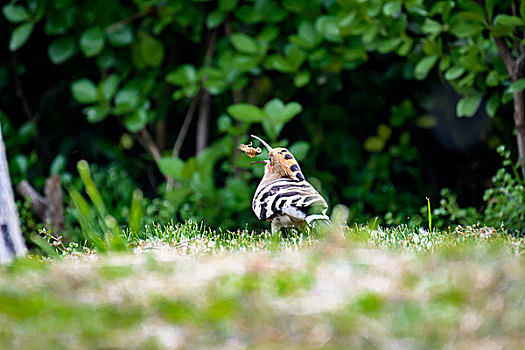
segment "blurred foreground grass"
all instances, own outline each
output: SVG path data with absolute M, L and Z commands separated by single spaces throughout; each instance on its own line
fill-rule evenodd
M 363 227 L 344 228 L 317 234 L 292 232 L 285 238 L 247 231 L 227 232 L 209 230 L 194 223 L 180 225 L 148 228 L 145 237 L 127 237 L 136 249 L 132 252 L 105 254 L 69 254 L 63 259 L 43 260 L 36 257 L 25 258 L 0 268 L 0 349 L 135 349 L 214 348 L 242 349 L 375 348 L 424 349 L 433 348 L 490 348 L 521 349 L 525 340 L 525 262 L 522 256 L 524 241 L 488 227 L 459 227 L 449 232 L 432 232 L 404 226 L 387 229 Z

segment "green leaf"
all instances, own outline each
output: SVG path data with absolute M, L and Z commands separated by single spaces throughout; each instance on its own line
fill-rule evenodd
M 509 26 L 497 25 L 499 26 L 495 26 L 490 29 L 490 33 L 492 37 L 496 37 L 511 36 L 513 31 L 513 27 Z
M 139 50 L 142 62 L 147 66 L 152 67 L 156 67 L 160 66 L 163 60 L 164 56 L 164 46 L 159 40 L 152 36 L 144 32 L 139 32 Z
M 492 70 L 487 74 L 485 84 L 490 87 L 494 87 L 498 85 L 500 80 L 500 77 L 497 71 L 496 70 Z
M 235 10 L 239 1 L 240 0 L 219 0 L 219 10 L 224 11 L 226 12 Z
M 385 40 L 378 40 L 377 43 L 377 49 L 379 53 L 387 53 L 392 51 L 396 49 L 402 41 L 403 40 L 399 37 L 395 37 Z
M 486 110 L 487 114 L 491 117 L 495 117 L 497 111 L 500 105 L 500 98 L 498 93 L 493 93 L 487 101 L 486 106 Z
M 308 84 L 309 83 L 311 78 L 310 73 L 309 71 L 299 71 L 294 77 L 294 85 L 298 88 L 302 87 Z
M 235 104 L 228 107 L 227 110 L 228 114 L 235 119 L 240 121 L 249 123 L 260 122 L 268 118 L 268 115 L 265 111 L 258 107 L 250 104 L 244 103 L 238 103 L 240 104 Z
M 114 104 L 115 102 L 115 107 L 113 111 L 114 115 L 121 115 L 126 114 L 131 112 L 138 106 L 139 102 L 139 93 L 135 90 L 123 89 L 118 92 L 115 97 Z
M 218 7 L 221 11 L 225 11 L 226 12 L 234 10 L 236 8 L 238 1 L 239 0 L 219 0 L 219 4 Z
M 34 27 L 34 23 L 24 23 L 13 30 L 10 41 L 9 46 L 9 50 L 12 52 L 16 51 L 26 43 L 30 36 Z
M 472 0 L 455 0 L 452 5 L 459 5 L 459 8 L 467 10 L 468 12 L 472 12 L 480 16 L 484 16 L 484 8 L 479 4 Z
M 86 57 L 92 57 L 97 55 L 103 50 L 105 42 L 103 30 L 99 27 L 91 27 L 83 32 L 80 38 L 79 45 L 80 43 L 80 49 Z
M 374 135 L 367 138 L 364 143 L 364 148 L 369 152 L 380 152 L 384 149 L 385 143 L 384 139 L 378 136 Z
M 396 51 L 397 54 L 401 56 L 406 56 L 411 52 L 414 42 L 415 41 L 411 38 L 407 37 L 408 38 L 403 38 L 402 44 L 400 45 Z
M 437 34 L 441 33 L 442 29 L 442 25 L 440 22 L 433 20 L 429 18 L 426 18 L 424 23 L 421 28 L 423 32 L 423 33 L 430 34 Z
M 485 0 L 485 12 L 486 12 L 489 23 L 492 23 L 494 8 L 494 2 L 499 0 Z
M 279 27 L 270 25 L 265 27 L 264 27 L 258 35 L 257 34 L 256 40 L 259 42 L 268 44 L 272 42 L 279 36 L 279 31 L 280 33 Z
M 521 79 L 514 82 L 507 88 L 506 92 L 509 93 L 513 94 L 521 91 L 525 89 L 525 78 L 523 79 Z
M 20 173 L 25 175 L 26 171 L 27 173 L 28 165 L 28 160 L 27 156 L 21 154 L 17 154 L 14 158 L 14 163 L 18 169 Z
M 132 197 L 132 202 L 130 207 L 129 222 L 129 228 L 131 233 L 135 234 L 139 234 L 142 227 L 143 211 L 142 205 L 143 199 L 143 192 L 139 189 L 134 189 Z
M 76 81 L 71 84 L 71 92 L 75 100 L 79 103 L 85 104 L 89 104 L 97 101 L 98 99 L 97 93 L 97 89 L 94 83 L 90 79 L 86 78 L 81 79 Z
M 316 31 L 324 36 L 328 41 L 337 42 L 341 40 L 340 34 L 340 30 L 338 25 L 338 21 L 337 17 L 333 16 L 322 16 L 317 18 L 315 25 Z
M 447 70 L 447 71 L 445 74 L 445 79 L 450 80 L 454 80 L 460 77 L 465 71 L 465 70 L 463 67 L 459 66 L 454 66 Z
M 485 22 L 485 18 L 481 15 L 477 13 L 473 12 L 459 12 L 458 15 L 460 16 L 464 19 L 469 21 L 473 21 L 478 22 L 484 24 Z
M 229 39 L 235 49 L 241 52 L 251 54 L 256 54 L 259 49 L 257 42 L 247 35 L 242 33 L 235 33 L 230 35 Z
M 226 13 L 222 11 L 217 9 L 209 13 L 207 17 L 206 18 L 206 26 L 210 29 L 212 29 L 217 27 L 223 22 L 226 17 Z
M 179 86 L 185 86 L 196 81 L 197 77 L 197 72 L 194 66 L 190 64 L 185 64 L 181 66 L 167 74 L 165 79 L 168 83 Z
M 157 164 L 160 171 L 166 176 L 178 180 L 181 178 L 181 173 L 184 167 L 184 162 L 180 158 L 168 157 L 164 157 L 159 160 Z
M 234 56 L 233 63 L 234 67 L 240 72 L 248 72 L 256 68 L 259 62 L 259 58 L 256 56 L 241 54 Z
M 494 21 L 495 25 L 510 26 L 521 26 L 525 24 L 525 23 L 521 18 L 504 14 L 497 15 Z
M 421 80 L 425 79 L 428 75 L 429 71 L 433 68 L 440 56 L 436 55 L 432 55 L 432 56 L 425 57 L 420 60 L 416 65 L 415 67 L 414 74 L 416 79 Z
M 106 101 L 110 101 L 112 99 L 116 92 L 120 81 L 119 77 L 115 74 L 112 74 L 102 81 L 101 86 L 102 95 Z
M 302 21 L 298 27 L 298 34 L 293 36 L 289 37 L 290 42 L 302 48 L 307 49 L 311 49 L 318 45 L 322 39 L 322 38 L 317 32 L 313 24 L 309 21 Z
M 456 107 L 456 113 L 458 117 L 472 117 L 477 111 L 479 107 L 482 100 L 482 95 L 473 95 L 471 96 L 467 96 L 462 98 L 458 103 Z
M 285 47 L 286 59 L 293 69 L 294 72 L 298 70 L 306 58 L 306 53 L 296 45 L 290 44 Z
M 139 131 L 143 129 L 147 125 L 148 121 L 148 114 L 146 110 L 142 109 L 139 109 L 125 116 L 124 121 L 124 125 L 128 131 L 134 133 Z
M 295 67 L 284 57 L 279 54 L 275 54 L 266 58 L 265 63 L 265 68 L 268 69 L 274 69 L 279 71 L 283 73 L 292 73 L 296 71 Z
M 439 70 L 442 71 L 448 70 L 451 64 L 451 56 L 449 55 L 443 55 L 445 56 L 441 56 L 441 58 L 439 62 Z
M 291 102 L 285 105 L 278 99 L 273 99 L 267 103 L 264 108 L 265 111 L 276 124 L 285 124 L 302 111 L 302 107 L 299 103 L 295 102 Z
M 289 146 L 289 152 L 293 154 L 297 161 L 301 161 L 305 159 L 308 154 L 310 147 L 309 143 L 305 141 L 298 141 Z
M 53 175 L 60 174 L 65 171 L 66 163 L 66 157 L 62 154 L 58 154 L 54 159 L 51 164 L 50 167 L 50 175 Z
M 279 125 L 275 123 L 271 120 L 270 119 L 266 119 L 262 121 L 262 126 L 265 133 L 270 139 L 272 141 L 276 141 L 276 140 L 280 133 L 284 125 L 281 124 Z
M 98 106 L 94 106 L 86 107 L 83 111 L 83 112 L 86 116 L 87 121 L 91 123 L 96 123 L 100 122 L 106 118 L 109 114 L 110 113 L 110 109 L 108 106 L 104 105 L 96 105 Z
M 134 37 L 133 32 L 132 26 L 128 24 L 118 26 L 118 27 L 112 30 L 106 30 L 107 37 L 110 44 L 116 47 L 120 47 L 128 45 L 132 42 Z
M 29 18 L 29 14 L 25 7 L 20 5 L 15 5 L 15 3 L 10 3 L 4 6 L 3 5 L 2 11 L 4 15 L 4 16 L 8 21 L 12 23 L 16 23 L 24 21 L 28 19 Z
M 386 141 L 387 140 L 390 138 L 392 131 L 392 129 L 388 126 L 384 124 L 380 124 L 377 129 L 377 135 Z
M 474 36 L 482 32 L 484 28 L 484 26 L 478 23 L 473 22 L 469 22 L 459 18 L 460 17 L 455 17 L 458 19 L 451 22 L 450 28 L 450 32 L 459 38 L 469 38 Z
M 196 167 L 196 162 L 194 157 L 191 157 L 193 158 L 189 158 L 185 163 L 184 166 L 181 171 L 180 174 L 179 178 L 175 178 L 173 179 L 180 180 L 188 180 L 192 178 L 194 173 L 195 173 Z M 201 155 L 205 153 L 204 151 Z
M 70 36 L 65 36 L 54 40 L 48 47 L 48 55 L 52 63 L 57 65 L 62 63 L 66 61 L 74 55 L 76 54 L 77 50 L 74 38 Z
M 67 30 L 73 25 L 75 8 L 72 8 L 66 11 L 57 13 L 51 12 L 46 14 L 46 21 L 44 27 L 44 32 L 49 35 L 59 35 L 66 34 Z
M 391 1 L 384 5 L 383 9 L 383 13 L 388 16 L 393 16 L 401 11 L 401 7 L 402 5 L 401 1 L 397 0 L 395 1 Z

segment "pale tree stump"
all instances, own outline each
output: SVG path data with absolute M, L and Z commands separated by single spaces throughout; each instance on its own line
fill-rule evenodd
M 0 263 L 8 262 L 15 256 L 24 255 L 26 251 L 25 243 L 21 233 L 19 218 L 15 204 L 13 190 L 12 190 L 5 148 L 0 125 Z

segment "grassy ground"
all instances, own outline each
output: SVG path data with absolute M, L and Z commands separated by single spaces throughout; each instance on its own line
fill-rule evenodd
M 22 259 L 0 269 L 0 348 L 4 349 L 166 349 L 181 348 L 232 349 L 385 348 L 394 349 L 463 348 L 520 349 L 525 343 L 525 279 L 524 242 L 495 229 L 482 227 L 459 227 L 449 232 L 429 232 L 422 229 L 399 226 L 391 229 L 375 229 L 367 227 L 348 227 L 316 233 L 291 233 L 285 238 L 247 231 L 229 232 L 213 231 L 191 223 L 183 225 L 148 228 L 146 237 L 127 237 L 135 248 L 133 252 L 103 254 L 70 252 L 65 258 L 45 260 L 35 257 Z

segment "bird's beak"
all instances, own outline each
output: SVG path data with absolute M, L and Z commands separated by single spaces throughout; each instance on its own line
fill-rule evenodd
M 273 150 L 272 147 L 269 146 L 265 141 L 258 137 L 254 135 L 252 135 L 250 136 L 260 141 L 268 150 L 270 153 Z
M 266 163 L 269 161 L 267 160 L 258 160 L 260 161 L 255 161 L 250 163 L 250 165 L 261 163 Z

